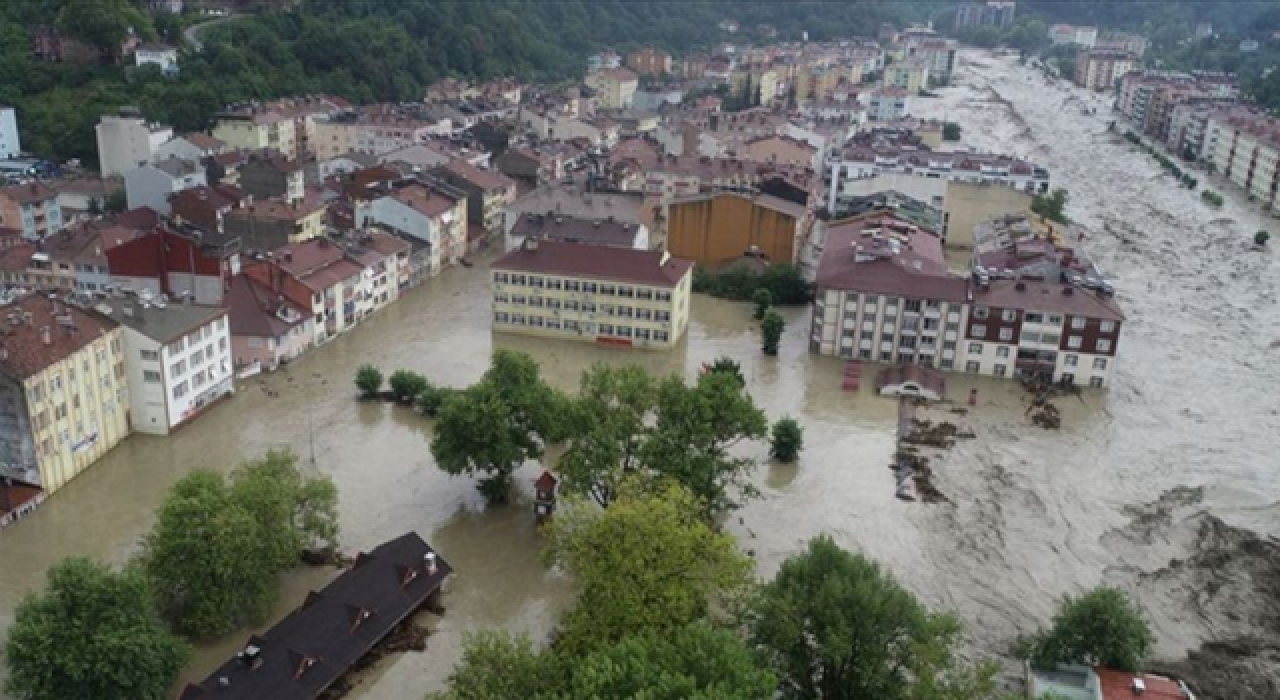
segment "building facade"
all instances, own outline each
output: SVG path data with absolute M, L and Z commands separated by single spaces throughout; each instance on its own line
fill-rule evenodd
M 16 158 L 21 152 L 21 145 L 15 108 L 8 106 L 0 105 L 0 159 Z
M 1116 49 L 1091 49 L 1079 53 L 1073 79 L 1078 86 L 1101 92 L 1115 89 L 1120 78 L 1135 68 L 1137 64 L 1137 56 L 1127 51 Z
M 596 245 L 529 239 L 518 249 L 509 252 L 492 265 L 493 330 L 629 347 L 669 349 L 679 341 L 688 324 L 693 262 L 674 258 L 664 251 L 647 251 Z
M 709 193 L 675 199 L 668 205 L 667 248 L 673 255 L 713 268 L 736 261 L 749 254 L 763 255 L 769 262 L 790 264 L 798 260 L 800 246 L 812 219 L 804 206 L 769 195 L 748 195 L 733 193 Z
M 152 162 L 159 148 L 175 136 L 171 127 L 145 121 L 136 110 L 123 110 L 117 115 L 104 115 L 95 128 L 101 177 L 107 177 L 121 175 L 146 163 Z
M 61 231 L 65 224 L 56 191 L 42 183 L 33 183 L 0 188 L 0 227 L 21 231 L 22 238 L 31 241 L 43 239 Z

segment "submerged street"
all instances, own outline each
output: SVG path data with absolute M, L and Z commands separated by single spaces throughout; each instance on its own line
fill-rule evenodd
M 1280 475 L 1276 471 L 1280 328 L 1274 251 L 1250 252 L 1247 237 L 1275 221 L 1259 217 L 1235 189 L 1219 186 L 1227 205 L 1216 211 L 1201 203 L 1197 192 L 1175 187 L 1155 162 L 1108 131 L 1105 99 L 1055 85 L 1010 59 L 968 52 L 942 99 L 918 101 L 923 111 L 961 123 L 966 145 L 1028 157 L 1043 163 L 1072 195 L 1067 214 L 1086 228 L 1085 249 L 1111 274 L 1128 317 L 1114 390 L 1061 401 L 1063 430 L 1045 432 L 1025 419 L 1023 391 L 1014 382 L 948 374 L 948 394 L 959 402 L 977 387 L 980 405 L 958 420 L 978 434 L 935 459 L 936 483 L 952 504 L 926 505 L 895 500 L 889 461 L 895 449 L 897 402 L 841 388 L 842 363 L 808 354 L 808 308 L 789 309 L 780 357 L 764 358 L 748 304 L 695 297 L 688 337 L 672 353 L 647 353 L 491 334 L 486 267 L 450 269 L 346 335 L 309 353 L 286 372 L 241 382 L 237 395 L 170 438 L 132 437 L 0 537 L 0 632 L 23 596 L 41 587 L 47 567 L 65 556 L 92 556 L 119 563 L 135 552 L 169 486 L 195 468 L 225 470 L 274 446 L 294 448 L 304 468 L 331 476 L 339 489 L 343 542 L 350 553 L 415 529 L 458 571 L 443 601 L 448 610 L 422 654 L 405 654 L 375 667 L 351 698 L 412 698 L 441 685 L 458 657 L 464 631 L 499 626 L 541 639 L 570 595 L 569 582 L 542 565 L 528 497 L 536 464 L 521 471 L 521 500 L 487 511 L 471 480 L 450 478 L 435 467 L 429 450 L 430 421 L 406 408 L 357 401 L 352 379 L 362 363 L 416 370 L 438 384 L 461 387 L 479 379 L 495 346 L 530 352 L 552 384 L 572 392 L 582 371 L 597 362 L 639 363 L 654 373 L 694 377 L 703 363 L 727 354 L 742 363 L 750 392 L 772 421 L 789 414 L 805 425 L 805 450 L 796 466 L 769 465 L 765 443 L 748 448 L 762 463 L 757 479 L 764 493 L 729 522 L 765 575 L 819 532 L 880 561 L 928 605 L 957 612 L 976 651 L 1003 655 L 1013 637 L 1046 621 L 1063 595 L 1104 583 L 1130 588 L 1153 623 L 1161 659 L 1177 660 L 1204 641 L 1252 635 L 1277 613 L 1255 610 L 1254 580 L 1280 568 L 1240 543 L 1280 533 Z M 201 649 L 182 680 L 202 677 L 242 644 L 248 630 Z M 304 568 L 286 580 L 278 613 L 284 614 L 332 572 Z M 1096 117 L 1081 116 L 1084 104 L 1099 106 Z

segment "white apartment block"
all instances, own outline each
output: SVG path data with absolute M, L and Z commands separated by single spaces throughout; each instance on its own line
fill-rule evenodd
M 15 109 L 12 107 L 0 105 L 0 159 L 7 159 L 17 157 L 21 152 L 21 147 L 18 126 Z
M 159 148 L 175 136 L 172 128 L 147 121 L 133 111 L 122 111 L 121 115 L 104 115 L 95 128 L 101 177 L 108 177 L 123 174 L 153 160 Z
M 925 179 L 1004 185 L 1034 195 L 1047 193 L 1050 186 L 1050 175 L 1047 169 L 1034 164 L 1007 156 L 961 152 L 948 152 L 904 149 L 896 152 L 854 147 L 830 155 L 827 160 L 824 182 L 827 186 L 828 210 L 839 211 L 840 199 L 865 195 L 858 181 L 886 174 L 902 174 Z

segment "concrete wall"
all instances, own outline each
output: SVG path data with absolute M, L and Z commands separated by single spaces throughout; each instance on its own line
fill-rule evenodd
M 667 246 L 672 255 L 713 267 L 738 258 L 755 245 L 773 262 L 794 263 L 798 221 L 791 216 L 757 205 L 747 198 L 733 195 L 721 195 L 707 199 L 684 203 L 673 203 L 668 207 Z

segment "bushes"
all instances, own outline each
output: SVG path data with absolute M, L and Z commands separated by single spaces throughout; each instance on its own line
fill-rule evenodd
M 447 399 L 458 393 L 455 389 L 435 386 L 424 376 L 414 371 L 401 369 L 391 374 L 388 380 L 389 393 L 381 395 L 387 400 L 392 400 L 405 405 L 415 405 L 426 416 L 435 417 Z M 382 372 L 372 365 L 363 365 L 357 373 L 356 384 L 361 389 L 363 398 L 371 398 L 379 395 L 383 377 Z
M 1201 192 L 1201 200 L 1213 207 L 1219 207 L 1223 206 L 1224 200 L 1221 195 L 1209 189 L 1206 189 Z
M 797 267 L 789 264 L 773 264 L 758 273 L 747 265 L 740 264 L 731 266 L 717 274 L 700 266 L 695 268 L 693 282 L 693 291 L 736 301 L 754 301 L 757 288 L 767 290 L 771 296 L 771 303 L 778 305 L 800 305 L 808 303 L 812 297 L 812 290 Z
M 960 141 L 962 132 L 961 126 L 957 123 L 948 121 L 943 124 L 942 139 L 945 141 Z
M 412 402 L 431 386 L 429 381 L 421 375 L 408 370 L 398 370 L 391 375 L 389 382 L 389 387 L 396 400 L 406 404 Z
M 768 311 L 761 324 L 762 342 L 762 349 L 765 355 L 776 356 L 778 352 L 780 339 L 785 326 L 785 320 L 776 311 Z
M 1069 197 L 1068 191 L 1063 188 L 1057 188 L 1047 195 L 1038 195 L 1034 197 L 1031 208 L 1034 213 L 1049 220 L 1065 224 L 1069 222 L 1065 214 L 1065 207 Z
M 752 301 L 755 307 L 753 317 L 757 320 L 762 320 L 766 312 L 772 304 L 772 294 L 767 288 L 758 288 L 753 294 Z
M 771 433 L 771 448 L 770 453 L 773 458 L 784 463 L 790 463 L 796 461 L 803 446 L 803 427 L 795 420 L 789 417 L 784 417 L 773 425 Z
M 1160 164 L 1163 169 L 1190 189 L 1194 189 L 1198 185 L 1198 180 L 1182 170 L 1175 162 L 1159 150 L 1143 142 L 1139 135 L 1131 130 L 1126 132 L 1125 139 L 1138 146 L 1149 154 Z
M 371 398 L 377 395 L 383 382 L 383 376 L 380 370 L 376 367 L 369 364 L 364 364 L 358 369 L 355 380 L 355 384 L 365 398 Z
M 1260 230 L 1255 233 L 1253 240 L 1255 244 L 1260 247 L 1266 245 L 1270 238 L 1270 233 L 1264 230 Z

